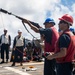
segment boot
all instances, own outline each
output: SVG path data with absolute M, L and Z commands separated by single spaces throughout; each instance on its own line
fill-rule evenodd
M 21 61 L 20 66 L 23 66 L 22 62 Z
M 2 60 L 0 64 L 4 63 L 4 60 Z
M 15 62 L 13 62 L 11 66 L 15 66 Z
M 8 59 L 6 59 L 6 63 L 8 63 Z

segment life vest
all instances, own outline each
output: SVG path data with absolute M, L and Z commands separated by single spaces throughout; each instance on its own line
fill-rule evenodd
M 23 39 L 24 39 L 22 35 L 18 40 L 18 36 L 16 36 L 16 46 L 24 46 L 24 44 Z
M 55 48 L 55 44 L 59 37 L 59 35 L 55 27 L 51 27 L 52 31 L 52 39 L 51 44 L 46 42 L 45 40 L 45 50 L 44 48 L 45 52 L 54 52 Z
M 4 35 L 1 35 L 1 44 L 9 44 L 9 35 L 5 34 L 7 35 L 2 34 Z
M 75 48 L 75 36 L 69 31 L 65 31 L 67 32 L 63 32 L 60 36 L 61 36 L 64 34 L 68 34 L 70 37 L 70 43 L 68 48 L 67 49 L 67 53 L 65 57 L 58 58 L 56 59 L 57 63 L 72 62 L 73 59 L 74 61 Z M 59 45 L 59 41 L 60 37 L 59 37 L 58 41 L 57 41 L 55 53 L 58 53 L 60 50 Z

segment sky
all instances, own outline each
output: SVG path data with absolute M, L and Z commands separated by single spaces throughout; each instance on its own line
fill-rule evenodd
M 62 15 L 67 14 L 71 14 L 69 15 L 73 16 L 74 20 L 73 26 L 71 27 L 75 27 L 75 17 L 74 19 L 75 15 L 75 0 L 0 0 L 0 8 L 1 8 L 10 12 L 11 12 L 11 13 L 24 18 L 34 22 L 40 23 L 38 24 L 43 27 L 45 26 L 43 24 L 46 18 L 53 18 L 56 23 L 55 27 L 58 29 L 58 21 L 59 23 L 58 17 L 59 19 Z M 4 28 L 8 29 L 8 34 L 12 35 L 11 36 L 12 41 L 17 34 L 18 29 L 21 29 L 22 31 L 22 33 L 24 37 L 29 39 L 32 40 L 33 38 L 26 30 L 23 25 L 20 19 L 19 19 L 12 15 L 5 14 L 1 12 L 0 13 L 0 36 L 3 32 Z M 36 33 L 32 30 L 31 29 L 27 24 L 25 24 L 27 28 L 35 37 L 40 38 L 40 37 L 39 33 Z

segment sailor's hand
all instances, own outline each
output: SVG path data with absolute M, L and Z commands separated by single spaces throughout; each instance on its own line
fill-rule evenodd
M 51 53 L 46 57 L 48 60 L 52 60 L 53 58 L 53 54 Z
M 52 56 L 53 55 L 49 55 L 46 57 L 48 60 L 52 60 L 53 59 Z
M 26 19 L 22 20 L 23 23 L 28 23 L 30 22 Z

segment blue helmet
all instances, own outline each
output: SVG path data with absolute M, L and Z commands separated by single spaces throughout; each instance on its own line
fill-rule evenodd
M 53 19 L 51 18 L 47 18 L 44 23 L 45 26 L 45 23 L 53 23 L 54 26 L 55 24 L 55 23 Z
M 75 36 L 75 29 L 74 28 L 70 28 L 70 30 Z

